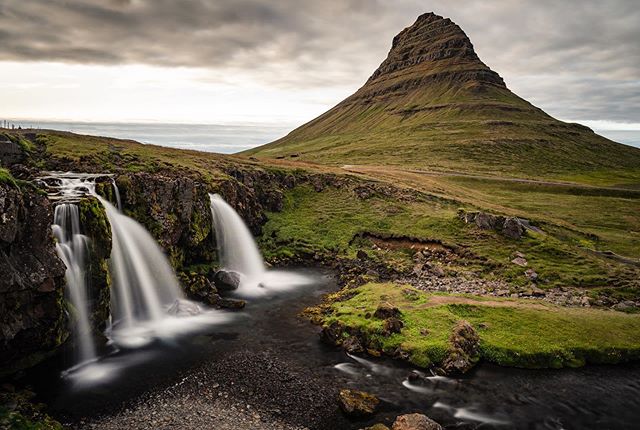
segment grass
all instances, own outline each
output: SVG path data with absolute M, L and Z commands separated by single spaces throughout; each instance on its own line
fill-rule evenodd
M 640 316 L 611 311 L 575 308 L 563 308 L 532 300 L 504 299 L 490 299 L 460 295 L 429 294 L 410 287 L 393 284 L 369 283 L 358 288 L 355 295 L 347 300 L 334 302 L 323 322 L 326 326 L 337 320 L 347 327 L 360 329 L 367 333 L 372 343 L 389 354 L 399 347 L 410 354 L 410 362 L 425 367 L 442 362 L 449 347 L 449 338 L 453 327 L 460 319 L 470 322 L 480 336 L 480 354 L 483 359 L 500 365 L 531 368 L 551 368 L 583 366 L 587 363 L 617 363 L 640 358 Z M 400 333 L 386 337 L 380 334 L 382 321 L 371 317 L 378 305 L 385 302 L 400 308 L 405 326 Z
M 540 275 L 542 287 L 574 286 L 589 287 L 602 287 L 608 285 L 612 279 L 633 281 L 638 278 L 636 270 L 602 258 L 587 250 L 582 245 L 593 246 L 588 236 L 554 225 L 544 225 L 547 234 L 530 233 L 518 241 L 507 238 L 496 232 L 483 230 L 462 223 L 456 216 L 457 203 L 444 200 L 417 199 L 406 201 L 378 196 L 362 200 L 349 191 L 331 188 L 318 193 L 308 186 L 299 186 L 287 193 L 283 212 L 269 214 L 260 243 L 267 257 L 285 257 L 290 255 L 319 253 L 329 255 L 354 256 L 359 248 L 363 248 L 375 258 L 383 260 L 396 267 L 412 268 L 412 250 L 375 250 L 368 241 L 353 242 L 355 236 L 362 232 L 387 233 L 441 241 L 446 244 L 460 246 L 479 258 L 461 258 L 445 269 L 453 274 L 472 271 L 484 277 L 505 279 L 515 286 L 529 285 L 522 268 L 510 263 L 514 252 L 519 251 L 525 254 L 530 266 Z
M 8 170 L 0 167 L 0 183 L 11 184 L 9 185 L 17 186 L 17 182 L 16 181 Z

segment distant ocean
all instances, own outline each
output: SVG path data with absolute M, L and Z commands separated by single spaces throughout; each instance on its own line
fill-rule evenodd
M 271 142 L 285 135 L 295 127 L 294 125 L 234 125 L 196 124 L 126 123 L 54 122 L 50 121 L 15 121 L 16 125 L 20 125 L 24 128 L 28 127 L 69 131 L 75 133 L 136 140 L 140 142 L 178 148 L 221 153 L 234 153 Z
M 178 148 L 221 153 L 234 153 L 271 142 L 285 135 L 295 127 L 295 125 L 219 125 L 211 124 L 207 125 L 147 123 L 98 123 L 76 122 L 28 121 L 14 121 L 23 127 L 43 128 L 70 131 L 75 133 L 136 140 L 140 142 Z M 617 142 L 640 148 L 640 130 L 594 130 L 599 134 Z

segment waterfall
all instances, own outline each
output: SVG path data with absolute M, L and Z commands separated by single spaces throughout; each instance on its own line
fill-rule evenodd
M 121 197 L 120 196 L 119 189 L 116 183 L 115 179 L 113 179 L 112 182 L 113 187 L 117 205 L 118 210 L 121 211 L 122 211 Z
M 111 311 L 114 329 L 112 334 L 128 336 L 134 330 L 144 326 L 148 328 L 151 324 L 158 323 L 164 318 L 168 317 L 167 309 L 177 301 L 183 301 L 184 297 L 174 273 L 167 259 L 156 242 L 141 224 L 121 213 L 117 208 L 100 196 L 96 196 L 105 208 L 112 232 L 111 272 L 112 276 L 112 304 Z
M 56 249 L 58 255 L 66 266 L 65 276 L 67 285 L 66 294 L 74 309 L 73 327 L 72 332 L 76 340 L 77 350 L 77 363 L 83 363 L 95 359 L 96 353 L 89 318 L 86 275 L 86 258 L 88 250 L 88 238 L 80 233 L 80 226 L 78 205 L 71 203 L 61 203 L 55 207 L 54 217 L 53 232 L 57 240 Z
M 240 284 L 236 294 L 245 297 L 255 297 L 274 292 L 287 290 L 297 286 L 312 283 L 314 279 L 300 274 L 283 271 L 266 270 L 264 262 L 256 243 L 248 228 L 238 213 L 220 196 L 216 194 L 210 194 L 210 200 L 213 226 L 215 231 L 220 262 L 223 269 L 237 272 L 241 275 Z
M 262 277 L 265 271 L 264 262 L 253 237 L 243 220 L 233 208 L 218 194 L 210 194 L 212 218 L 222 267 L 226 269 L 236 271 L 250 278 Z

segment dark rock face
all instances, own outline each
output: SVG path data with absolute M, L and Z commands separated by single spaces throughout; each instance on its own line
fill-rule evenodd
M 338 398 L 338 402 L 341 409 L 347 416 L 354 417 L 366 417 L 371 415 L 374 413 L 380 402 L 378 398 L 368 393 L 360 391 L 348 389 L 345 389 L 340 391 Z
M 111 228 L 104 209 L 97 199 L 91 197 L 82 199 L 79 203 L 80 224 L 83 234 L 89 237 L 89 249 L 87 265 L 87 278 L 88 295 L 91 324 L 97 334 L 103 332 L 110 313 L 110 278 L 107 261 L 111 253 Z
M 418 68 L 424 71 L 432 69 L 437 70 L 436 64 L 446 61 L 458 64 L 458 68 L 468 69 L 456 80 L 475 80 L 496 86 L 505 87 L 504 81 L 498 74 L 492 71 L 480 61 L 474 50 L 472 43 L 462 29 L 450 20 L 432 13 L 427 13 L 418 17 L 415 23 L 395 36 L 388 56 L 368 80 L 367 85 L 390 75 L 396 75 Z
M 16 143 L 1 135 L 0 136 L 0 165 L 8 166 L 17 163 L 24 161 L 25 155 L 20 146 Z
M 48 352 L 60 344 L 67 336 L 65 316 L 62 303 L 65 267 L 63 263 L 56 255 L 54 241 L 51 231 L 53 212 L 51 204 L 47 198 L 27 188 L 21 190 L 13 186 L 0 183 L 0 365 L 3 374 L 34 364 Z
M 461 320 L 454 328 L 450 338 L 450 342 L 451 346 L 447 356 L 442 365 L 442 370 L 447 374 L 461 374 L 465 373 L 473 367 L 479 359 L 479 336 L 468 321 Z
M 240 284 L 241 280 L 241 274 L 237 272 L 228 270 L 220 270 L 215 273 L 213 281 L 217 289 L 221 291 L 229 291 L 237 289 Z
M 428 417 L 422 414 L 415 413 L 413 414 L 409 414 L 398 416 L 395 421 L 392 427 L 392 430 L 442 430 L 442 428 L 439 424 Z
M 119 176 L 116 181 L 120 191 L 124 213 L 142 223 L 158 241 L 162 248 L 166 251 L 173 266 L 179 268 L 185 265 L 214 260 L 211 231 L 212 227 L 208 193 L 206 187 L 189 176 L 176 173 L 150 173 L 142 172 Z

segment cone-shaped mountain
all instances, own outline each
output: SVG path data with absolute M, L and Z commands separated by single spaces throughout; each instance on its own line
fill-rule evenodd
M 279 140 L 246 152 L 259 157 L 287 157 L 294 155 L 299 159 L 336 165 L 349 164 L 397 165 L 423 168 L 501 173 L 516 175 L 555 176 L 579 169 L 599 170 L 622 169 L 638 170 L 640 163 L 640 150 L 613 142 L 594 133 L 585 126 L 558 121 L 510 91 L 502 78 L 479 59 L 470 40 L 461 28 L 449 19 L 430 13 L 419 16 L 415 23 L 395 36 L 388 56 L 360 89 L 324 114 L 294 130 Z

